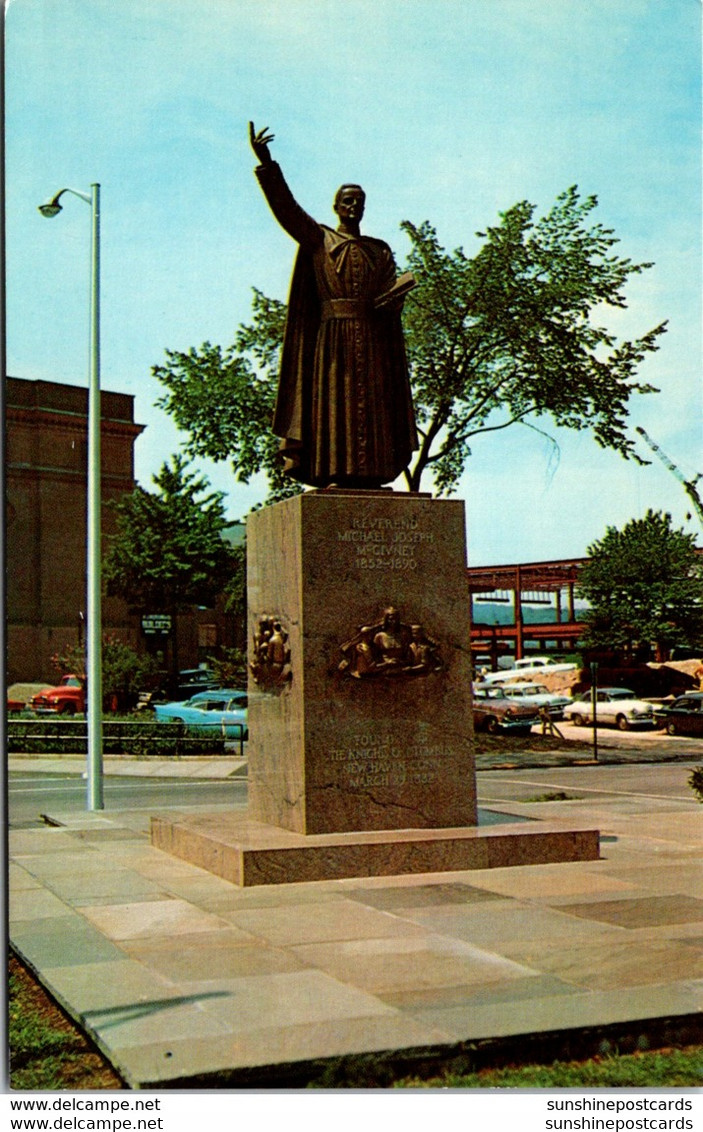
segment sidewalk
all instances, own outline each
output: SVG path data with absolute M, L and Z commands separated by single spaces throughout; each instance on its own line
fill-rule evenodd
M 700 738 L 671 737 L 661 732 L 644 731 L 632 732 L 598 729 L 598 762 L 604 765 L 631 763 L 653 763 L 683 759 L 703 764 L 703 743 Z M 221 756 L 190 756 L 174 758 L 151 758 L 142 756 L 108 755 L 102 760 L 105 776 L 119 775 L 172 778 L 226 779 L 231 776 L 246 777 L 247 770 L 246 743 L 243 757 L 232 754 Z M 494 750 L 477 752 L 476 769 L 500 769 L 535 766 L 569 766 L 592 762 L 591 729 L 562 724 L 563 743 L 551 750 L 531 751 L 516 750 L 512 744 L 500 738 L 494 741 Z M 86 755 L 9 755 L 8 770 L 42 773 L 81 774 L 86 770 Z
M 106 777 L 123 776 L 162 778 L 226 779 L 232 776 L 247 776 L 247 758 L 228 756 L 195 756 L 175 758 L 153 758 L 122 755 L 110 755 L 103 758 L 103 772 Z M 86 756 L 64 755 L 10 755 L 7 759 L 8 770 L 38 773 L 65 774 L 83 774 L 86 770 Z
M 90 1033 L 131 1087 L 277 1087 L 314 1080 L 347 1084 L 364 1060 L 406 1068 L 499 1050 L 507 1058 L 540 1048 L 558 1056 L 700 1038 L 703 1001 L 703 810 L 686 784 L 695 759 L 657 765 L 576 766 L 478 773 L 480 804 L 518 818 L 561 820 L 571 828 L 601 829 L 600 861 L 241 889 L 150 846 L 142 815 L 119 812 L 50 816 L 58 827 L 10 832 L 10 932 L 13 946 L 65 1008 Z M 549 802 L 527 800 L 560 790 L 572 800 Z

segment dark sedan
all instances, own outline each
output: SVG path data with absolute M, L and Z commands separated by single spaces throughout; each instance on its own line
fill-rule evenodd
M 670 704 L 659 706 L 656 710 L 656 718 L 659 724 L 664 726 L 669 735 L 680 735 L 703 736 L 703 691 L 687 693 L 677 698 Z

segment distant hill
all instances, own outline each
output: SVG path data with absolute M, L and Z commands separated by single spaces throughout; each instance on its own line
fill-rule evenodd
M 513 624 L 513 611 L 512 600 L 508 603 L 499 603 L 478 601 L 474 596 L 473 603 L 473 620 L 474 624 L 500 625 Z M 556 609 L 553 601 L 548 605 L 527 605 L 523 603 L 522 609 L 523 615 L 523 623 L 528 624 L 540 623 L 545 624 L 556 623 Z M 563 605 L 562 610 L 562 619 L 566 618 L 567 611 Z M 583 604 L 577 604 L 576 613 L 583 608 Z

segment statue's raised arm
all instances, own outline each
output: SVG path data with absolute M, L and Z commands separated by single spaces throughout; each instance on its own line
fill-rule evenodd
M 399 280 L 391 249 L 385 242 L 360 234 L 360 223 L 364 213 L 365 193 L 359 184 L 346 183 L 337 191 L 333 207 L 339 223 L 336 229 L 318 223 L 298 205 L 269 149 L 274 135 L 249 123 L 249 141 L 258 161 L 255 175 L 278 222 L 300 244 L 291 286 L 272 431 L 281 438 L 286 471 L 301 482 L 316 487 L 377 488 L 396 479 L 405 470 L 418 443 L 400 317 L 402 300 L 412 282 L 409 276 Z
M 249 123 L 249 131 L 250 143 L 260 165 L 265 165 L 270 164 L 272 160 L 268 147 L 271 142 L 273 142 L 275 135 L 268 132 L 268 127 L 256 132 L 254 124 L 251 120 Z

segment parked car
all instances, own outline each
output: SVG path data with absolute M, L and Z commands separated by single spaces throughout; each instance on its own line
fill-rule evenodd
M 196 693 L 218 688 L 218 682 L 214 672 L 208 668 L 201 667 L 193 669 L 180 670 L 178 676 L 178 682 L 177 695 L 184 700 L 191 698 Z
M 532 726 L 539 722 L 539 714 L 536 708 L 510 699 L 502 688 L 487 686 L 477 686 L 473 693 L 473 717 L 475 729 L 493 734 L 503 731 L 526 735 L 530 734 Z
M 552 657 L 541 655 L 539 656 L 521 658 L 514 663 L 514 667 L 487 673 L 484 677 L 484 682 L 495 683 L 503 682 L 517 676 L 531 677 L 548 674 L 576 671 L 578 667 L 573 663 L 559 661 Z
M 218 688 L 199 692 L 189 698 L 190 701 L 195 701 L 208 700 L 222 696 L 229 697 L 232 701 L 237 700 L 241 703 L 243 707 L 247 707 L 248 695 L 246 691 L 220 687 Z
M 503 692 L 512 699 L 520 701 L 535 707 L 539 711 L 545 707 L 551 719 L 559 720 L 563 718 L 564 708 L 573 702 L 571 697 L 562 693 L 550 692 L 545 685 L 531 682 L 521 682 L 502 685 Z
M 623 688 L 598 688 L 596 695 L 596 716 L 598 724 L 608 724 L 617 726 L 621 730 L 627 730 L 636 726 L 655 726 L 656 720 L 654 704 L 636 698 L 634 691 Z M 580 696 L 564 709 L 564 719 L 570 719 L 574 725 L 586 725 L 592 722 L 593 716 L 592 693 L 588 691 Z
M 669 735 L 703 735 L 703 692 L 688 692 L 668 704 L 661 705 L 656 708 L 656 718 L 658 723 L 664 726 Z
M 167 698 L 161 688 L 155 688 L 150 690 L 144 690 L 139 692 L 137 698 L 137 702 L 135 706 L 135 711 L 148 711 L 153 710 L 157 702 L 166 702 Z
M 85 712 L 86 696 L 86 690 L 78 676 L 74 674 L 67 674 L 60 680 L 58 685 L 45 688 L 40 692 L 32 696 L 27 705 L 28 709 L 38 714 L 70 714 L 81 713 Z
M 182 722 L 185 726 L 186 731 L 211 731 L 216 735 L 224 734 L 225 738 L 236 739 L 248 737 L 247 721 L 247 694 L 239 690 L 221 689 L 200 693 L 185 702 L 178 701 L 164 704 L 157 703 L 154 708 L 156 720 L 160 722 Z
M 198 700 L 211 697 L 214 693 L 218 695 L 225 692 L 213 676 L 212 683 L 208 680 L 203 683 L 196 683 L 190 686 L 203 689 L 181 699 L 174 700 L 169 697 L 161 686 L 150 690 L 141 691 L 138 695 L 138 699 L 135 710 L 140 711 L 153 710 L 157 704 L 182 706 L 186 700 Z M 246 697 L 246 692 L 237 692 L 236 694 Z M 233 690 L 226 690 L 229 695 Z M 188 670 L 192 671 L 202 671 L 200 670 Z

